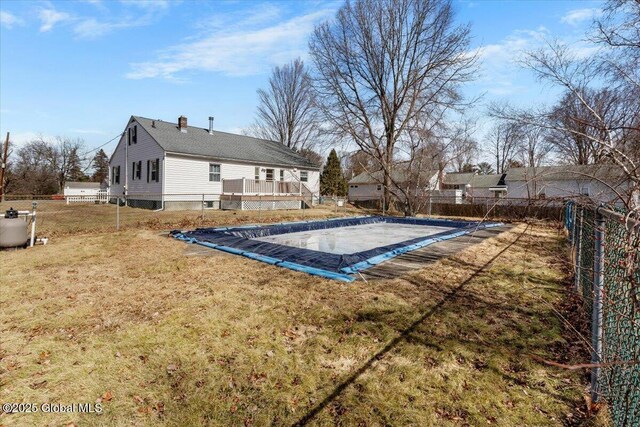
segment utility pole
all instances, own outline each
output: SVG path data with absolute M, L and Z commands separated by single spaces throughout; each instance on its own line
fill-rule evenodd
M 4 146 L 4 150 L 1 164 L 0 175 L 0 202 L 4 202 L 5 195 L 4 190 L 5 171 L 7 166 L 8 149 L 10 133 L 7 132 L 6 140 Z

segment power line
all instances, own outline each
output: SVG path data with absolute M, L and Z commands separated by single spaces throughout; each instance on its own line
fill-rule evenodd
M 117 135 L 113 138 L 107 142 L 86 152 L 81 155 L 81 157 L 83 157 L 92 152 L 96 151 L 101 148 L 107 145 L 112 142 L 116 139 L 123 136 L 124 134 L 124 132 Z

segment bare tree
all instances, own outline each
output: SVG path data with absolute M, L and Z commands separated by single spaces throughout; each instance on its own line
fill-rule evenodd
M 55 142 L 49 142 L 40 137 L 21 147 L 17 152 L 17 157 L 11 171 L 12 180 L 7 190 L 14 193 L 37 194 L 51 194 L 63 189 L 67 180 L 82 180 L 85 176 L 83 172 L 85 160 L 81 152 L 84 145 L 82 140 L 72 140 L 67 138 L 57 137 Z
M 462 172 L 465 166 L 475 163 L 478 153 L 478 143 L 473 136 L 475 129 L 475 123 L 470 120 L 464 120 L 453 128 L 450 137 L 451 141 L 448 148 L 448 155 L 449 161 L 453 167 L 457 172 Z
M 542 128 L 530 125 L 524 125 L 522 128 L 522 134 L 523 138 L 520 153 L 521 160 L 524 165 L 528 167 L 536 167 L 541 166 L 551 152 L 553 147 L 549 140 L 549 132 Z
M 360 150 L 356 150 L 356 151 L 348 155 L 346 161 L 345 176 L 350 179 L 364 172 L 368 171 L 375 170 L 374 162 L 370 155 L 365 152 Z
M 500 174 L 505 172 L 512 165 L 515 158 L 519 156 L 522 148 L 522 144 L 523 134 L 521 125 L 514 122 L 502 121 L 495 124 L 485 136 L 485 139 L 495 158 L 496 173 Z
M 261 138 L 280 142 L 290 148 L 300 150 L 313 147 L 318 134 L 317 115 L 314 104 L 310 77 L 302 60 L 299 58 L 281 67 L 275 67 L 269 80 L 269 89 L 261 89 L 257 91 L 259 98 L 256 122 L 246 132 Z
M 626 200 L 621 200 L 632 210 L 637 209 L 636 202 L 637 193 L 640 189 L 640 171 L 638 159 L 627 149 L 629 137 L 638 134 L 637 124 L 640 111 L 640 104 L 627 98 L 624 92 L 614 87 L 594 89 L 589 87 L 598 84 L 601 79 L 599 57 L 577 60 L 567 46 L 557 43 L 549 43 L 547 48 L 527 53 L 524 65 L 533 70 L 540 80 L 565 88 L 565 95 L 560 105 L 566 104 L 566 108 L 547 110 L 519 110 L 509 106 L 493 106 L 492 111 L 494 116 L 519 125 L 525 124 L 549 130 L 556 134 L 555 145 L 560 140 L 557 135 L 563 136 L 565 144 L 579 142 L 582 152 L 575 151 L 576 159 L 580 162 L 610 162 L 620 167 L 631 184 Z
M 310 52 L 315 64 L 316 73 L 314 82 L 324 117 L 336 136 L 353 141 L 365 153 L 371 157 L 382 172 L 386 203 L 390 201 L 396 143 L 406 133 L 419 116 L 429 116 L 433 121 L 441 119 L 444 111 L 461 107 L 462 101 L 457 89 L 459 85 L 471 79 L 476 63 L 476 56 L 469 54 L 469 26 L 455 26 L 452 7 L 450 1 L 430 0 L 357 0 L 341 7 L 333 21 L 324 23 L 315 28 L 310 40 Z

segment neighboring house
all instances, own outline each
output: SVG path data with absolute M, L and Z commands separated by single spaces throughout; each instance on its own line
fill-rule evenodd
M 504 174 L 495 174 L 479 175 L 475 173 L 447 173 L 444 178 L 443 183 L 443 189 L 450 190 L 460 190 L 463 192 L 462 199 L 470 203 L 479 202 L 483 199 L 488 198 L 501 198 L 506 197 L 507 191 Z
M 485 175 L 476 175 L 472 177 L 467 188 L 466 195 L 467 199 L 473 202 L 474 197 L 478 201 L 477 199 L 490 198 L 502 198 L 507 197 L 508 189 L 505 179 L 505 174 L 489 174 Z
M 362 172 L 349 181 L 348 201 L 381 200 L 384 193 L 383 185 L 384 177 L 383 171 L 378 171 L 374 172 Z M 439 174 L 437 170 L 428 170 L 423 172 L 423 176 L 428 183 L 424 188 L 433 191 L 438 189 L 439 185 Z M 392 171 L 392 181 L 401 186 L 406 180 L 404 172 L 399 170 Z M 396 193 L 401 193 L 396 188 Z
M 443 179 L 442 186 L 441 188 L 444 190 L 461 190 L 466 191 L 472 180 L 477 174 L 473 172 L 469 173 L 463 172 L 453 172 L 451 173 L 446 173 Z
M 96 196 L 100 190 L 105 190 L 106 186 L 98 182 L 69 182 L 69 181 L 65 183 L 64 190 L 64 196 Z
M 69 181 L 65 183 L 63 192 L 64 198 L 68 204 L 71 202 L 95 202 L 97 201 L 106 203 L 108 194 L 106 183 L 92 182 L 77 182 Z
M 626 200 L 629 196 L 631 186 L 622 169 L 612 164 L 603 164 L 601 165 L 579 165 L 549 166 L 509 169 L 506 174 L 506 182 L 508 186 L 508 197 L 523 199 L 564 199 L 576 197 L 588 197 L 597 202 L 613 203 L 621 202 L 620 195 Z
M 110 159 L 110 197 L 125 195 L 130 206 L 157 209 L 200 209 L 204 205 L 209 208 L 236 209 L 297 209 L 304 203 L 311 204 L 319 194 L 319 167 L 294 151 L 277 142 L 212 130 L 213 118 L 209 118 L 209 129 L 189 126 L 186 117 L 180 116 L 177 124 L 132 115 L 127 125 L 124 133 Z

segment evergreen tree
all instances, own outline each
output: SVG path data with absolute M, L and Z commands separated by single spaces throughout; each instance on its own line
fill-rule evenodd
M 67 172 L 65 177 L 65 181 L 72 181 L 76 182 L 81 181 L 86 181 L 87 177 L 84 172 L 82 166 L 82 161 L 78 153 L 78 149 L 74 148 L 69 151 L 67 166 Z
M 328 157 L 327 161 L 320 178 L 320 191 L 322 195 L 347 196 L 347 182 L 344 177 L 340 161 L 335 150 L 333 148 Z
M 96 154 L 93 159 L 92 163 L 94 170 L 94 172 L 92 176 L 92 180 L 96 182 L 102 182 L 108 179 L 109 169 L 109 159 L 107 155 L 102 148 Z

